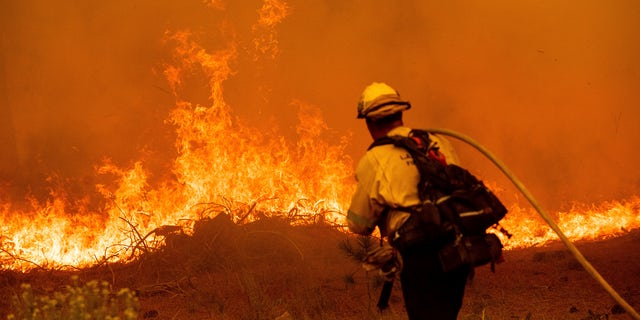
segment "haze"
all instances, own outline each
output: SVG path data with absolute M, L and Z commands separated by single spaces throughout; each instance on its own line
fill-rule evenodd
M 340 135 L 353 135 L 347 152 L 356 161 L 371 141 L 363 123 L 355 118 L 357 101 L 363 88 L 373 81 L 388 82 L 415 106 L 405 115 L 406 124 L 416 127 L 447 127 L 476 138 L 505 162 L 547 207 L 562 207 L 575 201 L 589 203 L 636 196 L 640 187 L 640 114 L 640 4 L 636 1 L 422 1 L 342 0 L 288 1 L 289 15 L 276 27 L 279 52 L 275 58 L 256 57 L 251 49 L 252 28 L 262 1 L 230 1 L 222 6 L 207 6 L 202 0 L 172 1 L 84 1 L 0 0 L 0 183 L 10 199 L 35 191 L 52 173 L 74 182 L 79 191 L 92 189 L 95 164 L 106 157 L 123 166 L 142 158 L 157 172 L 167 171 L 174 152 L 172 128 L 164 122 L 176 101 L 161 73 L 173 49 L 162 40 L 166 31 L 191 30 L 210 51 L 226 47 L 230 41 L 236 41 L 240 52 L 234 66 L 236 74 L 225 83 L 225 97 L 236 115 L 257 126 L 278 125 L 283 133 L 294 140 L 297 108 L 291 101 L 302 101 L 320 109 L 329 127 Z M 515 195 L 510 183 L 473 149 L 455 142 L 464 163 L 483 178 Z M 205 85 L 193 88 L 193 102 L 206 103 Z

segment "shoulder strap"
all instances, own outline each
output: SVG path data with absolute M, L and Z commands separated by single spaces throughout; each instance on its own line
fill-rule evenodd
M 422 201 L 427 200 L 436 200 L 435 191 L 439 191 L 447 195 L 451 191 L 451 186 L 445 170 L 445 164 L 439 160 L 433 159 L 429 155 L 431 144 L 431 140 L 427 131 L 417 129 L 413 129 L 408 137 L 400 136 L 386 136 L 376 140 L 369 146 L 368 150 L 381 145 L 392 144 L 397 147 L 405 149 L 412 157 L 420 174 L 420 181 L 418 186 L 419 196 Z

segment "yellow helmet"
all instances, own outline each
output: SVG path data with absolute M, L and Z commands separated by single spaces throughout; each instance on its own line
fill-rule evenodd
M 389 115 L 409 109 L 411 106 L 409 102 L 401 99 L 399 93 L 387 84 L 379 82 L 374 82 L 365 88 L 358 104 L 358 118 L 366 118 L 377 119 L 385 117 Z

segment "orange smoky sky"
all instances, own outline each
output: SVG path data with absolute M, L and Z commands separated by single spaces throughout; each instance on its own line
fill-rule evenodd
M 640 186 L 640 3 L 633 0 L 607 1 L 422 1 L 342 0 L 287 1 L 288 16 L 275 27 L 278 49 L 276 58 L 254 56 L 251 39 L 262 1 L 169 1 L 147 0 L 86 1 L 0 0 L 0 182 L 15 192 L 27 191 L 52 173 L 85 183 L 90 189 L 95 164 L 108 157 L 123 165 L 142 158 L 158 171 L 167 170 L 174 152 L 173 129 L 165 121 L 176 101 L 162 73 L 173 49 L 163 40 L 167 31 L 190 30 L 209 51 L 224 48 L 234 40 L 239 53 L 233 64 L 234 74 L 225 84 L 225 98 L 236 115 L 257 126 L 278 126 L 284 134 L 294 136 L 298 100 L 319 108 L 329 127 L 340 135 L 352 135 L 347 154 L 357 161 L 371 141 L 363 123 L 355 118 L 357 101 L 363 88 L 373 81 L 386 81 L 412 102 L 413 108 L 406 113 L 405 122 L 412 127 L 444 127 L 460 131 L 478 140 L 502 159 L 546 206 L 557 207 L 576 201 L 587 202 L 618 199 L 637 194 Z M 483 177 L 510 191 L 514 190 L 506 179 L 474 150 L 456 142 L 462 161 Z M 206 82 L 188 87 L 195 102 L 206 104 Z

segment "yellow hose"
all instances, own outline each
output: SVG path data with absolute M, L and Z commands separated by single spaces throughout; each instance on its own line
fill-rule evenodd
M 564 244 L 571 252 L 588 273 L 618 302 L 635 320 L 640 320 L 640 314 L 633 309 L 609 284 L 587 260 L 582 254 L 565 235 L 558 226 L 538 203 L 524 185 L 505 165 L 483 146 L 471 138 L 458 132 L 447 129 L 438 128 L 436 129 L 426 129 L 428 132 L 450 136 L 461 140 L 474 147 L 494 163 L 513 183 L 526 198 L 551 228 L 559 237 Z

